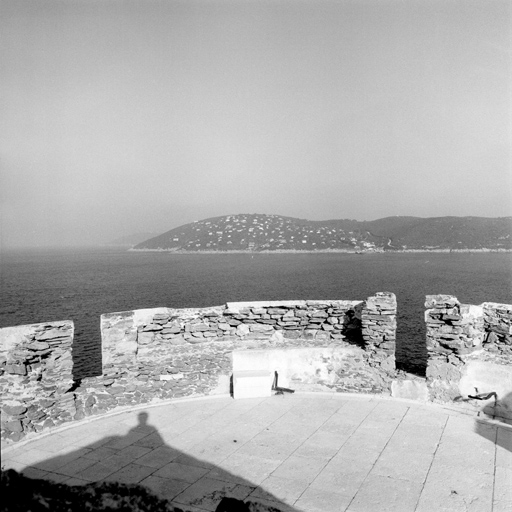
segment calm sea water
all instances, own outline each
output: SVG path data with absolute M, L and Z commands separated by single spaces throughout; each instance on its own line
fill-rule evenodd
M 424 298 L 426 294 L 454 294 L 463 302 L 476 304 L 486 301 L 512 303 L 512 253 L 494 253 L 336 254 L 212 254 L 182 255 L 167 253 L 146 253 L 107 249 L 79 250 L 4 252 L 0 267 L 1 298 L 0 313 L 0 327 L 67 319 L 74 320 L 76 332 L 74 356 L 77 377 L 101 373 L 99 318 L 102 313 L 163 306 L 177 308 L 221 305 L 229 301 L 305 299 L 363 299 L 378 291 L 390 291 L 396 294 L 398 303 L 397 361 L 411 371 L 420 371 L 425 364 Z M 96 357 L 83 357 L 83 347 L 96 347 Z

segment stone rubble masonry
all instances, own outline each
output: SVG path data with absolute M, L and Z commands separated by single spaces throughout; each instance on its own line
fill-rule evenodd
M 115 408 L 170 398 L 228 392 L 232 366 L 232 352 L 238 349 L 277 348 L 354 347 L 353 355 L 341 364 L 320 371 L 317 385 L 335 391 L 390 392 L 394 354 L 394 335 L 395 317 L 391 311 L 396 302 L 392 294 L 375 294 L 367 307 L 363 301 L 346 300 L 241 302 L 206 308 L 173 309 L 164 307 L 106 314 L 101 316 L 103 375 L 73 382 L 71 353 L 73 334 L 73 322 L 57 322 L 1 329 L 1 338 L 2 437 L 15 441 L 32 432 L 89 416 L 104 413 Z
M 397 304 L 395 294 L 388 292 L 379 292 L 366 300 L 362 309 L 361 319 L 362 323 L 362 334 L 364 341 L 365 350 L 372 355 L 370 365 L 374 366 L 378 366 L 390 372 L 395 371 L 396 326 Z
M 430 400 L 441 402 L 456 401 L 463 403 L 467 408 L 482 409 L 489 416 L 512 419 L 512 306 L 488 302 L 478 305 L 461 304 L 456 297 L 449 295 L 428 295 L 425 302 L 426 342 L 428 354 L 426 377 Z M 496 392 L 498 396 L 497 402 L 492 398 L 482 402 L 468 397 L 491 392 Z
M 106 405 L 114 403 L 133 403 L 134 398 L 132 386 L 127 392 L 126 382 L 135 383 L 144 396 L 168 398 L 186 393 L 227 392 L 232 368 L 231 357 L 234 349 L 269 349 L 336 346 L 358 347 L 358 353 L 352 357 L 353 365 L 368 367 L 370 372 L 351 371 L 346 363 L 330 370 L 329 380 L 319 371 L 318 385 L 334 390 L 390 393 L 391 379 L 395 374 L 394 361 L 394 346 L 396 323 L 396 300 L 393 294 L 383 293 L 372 296 L 366 319 L 361 319 L 365 302 L 344 300 L 237 302 L 215 307 L 182 309 L 160 308 L 102 315 L 101 323 L 104 378 L 107 391 L 116 383 L 118 393 L 112 393 Z M 361 328 L 368 330 L 367 340 L 372 350 L 366 350 Z M 89 403 L 83 414 L 93 413 L 98 405 Z M 87 378 L 81 385 L 91 385 Z M 361 375 L 358 385 L 355 375 Z
M 501 304 L 490 302 L 485 302 L 482 304 L 484 319 L 484 323 L 486 334 L 484 345 L 487 351 L 497 354 L 508 356 L 512 355 L 512 305 Z
M 28 434 L 93 415 L 102 414 L 115 408 L 180 397 L 225 393 L 229 390 L 233 350 L 263 350 L 312 349 L 307 375 L 293 374 L 293 386 L 336 391 L 353 391 L 418 396 L 424 396 L 422 383 L 405 380 L 395 369 L 396 298 L 392 293 L 380 292 L 363 301 L 291 301 L 239 302 L 208 308 L 173 309 L 164 307 L 101 315 L 103 374 L 73 382 L 71 354 L 74 328 L 71 320 L 0 329 L 0 348 L 1 434 L 3 439 L 18 441 Z M 479 306 L 463 305 L 453 296 L 437 295 L 426 299 L 427 344 L 429 356 L 427 372 L 428 399 L 436 401 L 458 400 L 474 392 L 476 386 L 480 392 L 496 391 L 500 399 L 489 414 L 512 418 L 512 306 L 487 302 Z M 329 350 L 329 356 L 322 355 L 325 348 Z
M 71 420 L 76 412 L 73 396 L 66 393 L 73 385 L 71 350 L 74 332 L 74 325 L 72 321 L 59 321 L 0 329 L 0 400 L 2 437 L 17 441 L 30 432 L 40 432 L 44 428 L 57 425 Z
M 383 292 L 371 297 L 366 301 L 277 301 L 228 303 L 224 306 L 188 309 L 159 308 L 101 315 L 101 321 L 103 365 L 107 367 L 112 364 L 132 365 L 151 362 L 173 352 L 176 347 L 184 346 L 188 347 L 226 341 L 245 344 L 252 342 L 273 344 L 301 340 L 322 345 L 333 343 L 346 343 L 366 348 L 371 365 L 393 372 L 395 368 L 396 299 L 393 293 Z

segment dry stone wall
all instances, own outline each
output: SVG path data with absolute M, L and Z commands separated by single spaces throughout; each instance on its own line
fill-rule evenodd
M 502 356 L 505 364 L 509 363 L 512 357 L 512 305 L 489 302 L 482 303 L 485 335 L 484 346 L 487 352 L 496 356 Z
M 394 371 L 395 366 L 396 332 L 397 322 L 396 324 L 397 306 L 396 297 L 393 293 L 387 292 L 380 292 L 366 300 L 363 307 L 361 316 L 362 334 L 364 341 L 365 350 L 372 355 L 370 363 L 373 366 L 378 366 L 389 371 Z
M 487 302 L 480 305 L 461 304 L 456 297 L 448 295 L 428 295 L 425 304 L 426 308 L 425 317 L 427 332 L 428 359 L 426 376 L 430 399 L 439 402 L 457 401 L 476 409 L 483 408 L 487 415 L 512 419 L 512 306 Z M 486 399 L 482 398 L 492 392 L 497 395 Z M 471 397 L 479 396 L 480 400 Z
M 262 339 L 273 338 L 279 340 L 284 338 L 295 339 L 315 340 L 319 342 L 342 341 L 360 336 L 362 301 L 274 301 L 272 302 L 236 303 L 228 303 L 223 315 L 229 325 L 239 337 L 246 339 Z M 358 331 L 356 335 L 354 328 Z
M 2 437 L 18 441 L 26 432 L 39 432 L 46 428 L 71 420 L 75 414 L 74 399 L 67 392 L 73 384 L 71 354 L 74 326 L 72 321 L 61 321 L 0 329 L 0 396 Z
M 228 303 L 224 306 L 188 309 L 158 308 L 106 314 L 101 316 L 103 375 L 74 382 L 72 374 L 72 347 L 74 327 L 72 321 L 53 322 L 0 329 L 0 398 L 2 438 L 17 441 L 27 434 L 121 407 L 170 398 L 228 392 L 232 366 L 232 354 L 234 350 L 271 349 L 284 360 L 290 355 L 286 372 L 293 385 L 338 391 L 390 392 L 390 388 L 411 383 L 395 372 L 396 297 L 391 293 L 380 292 L 364 301 L 285 301 Z M 495 417 L 512 419 L 512 305 L 487 302 L 478 306 L 461 304 L 454 296 L 436 295 L 426 297 L 427 346 L 429 355 L 427 371 L 428 399 L 441 402 L 460 401 Z M 481 403 L 469 396 L 484 395 L 493 391 L 497 396 Z M 307 371 L 302 371 L 299 364 L 289 366 L 294 354 L 308 354 L 307 358 L 296 356 Z
M 359 347 L 352 366 L 363 366 L 372 371 L 360 373 L 359 386 L 354 381 L 354 374 L 344 361 L 333 382 L 326 382 L 330 389 L 347 390 L 357 389 L 368 392 L 388 392 L 394 372 L 394 347 L 396 324 L 396 299 L 392 293 L 379 293 L 369 299 L 368 307 L 364 301 L 280 301 L 228 303 L 224 306 L 189 309 L 160 308 L 102 315 L 103 375 L 106 391 L 114 391 L 100 403 L 95 401 L 85 415 L 105 406 L 130 404 L 141 397 L 137 393 L 158 398 L 171 398 L 190 393 L 199 394 L 228 391 L 232 367 L 231 354 L 235 349 L 322 347 L 333 345 Z M 82 384 L 86 387 L 91 380 L 85 379 Z
M 232 351 L 243 349 L 313 349 L 336 348 L 323 369 L 314 355 L 311 362 L 320 365 L 318 377 L 295 374 L 294 382 L 315 386 L 324 386 L 334 391 L 388 392 L 394 373 L 394 346 L 396 322 L 396 301 L 393 294 L 379 293 L 365 301 L 282 301 L 229 303 L 224 306 L 188 309 L 158 308 L 106 314 L 101 317 L 103 372 L 101 376 L 72 381 L 72 354 L 73 322 L 59 322 L 1 329 L 2 374 L 0 378 L 2 394 L 2 437 L 17 441 L 26 434 L 69 421 L 104 413 L 115 408 L 171 398 L 228 392 L 232 365 Z
M 396 330 L 396 297 L 390 293 L 379 293 L 365 301 L 285 301 L 228 303 L 224 306 L 196 309 L 182 309 L 160 308 L 102 315 L 101 323 L 104 370 L 108 371 L 112 367 L 121 368 L 142 363 L 150 364 L 159 361 L 168 365 L 178 347 L 188 351 L 195 345 L 205 346 L 211 342 L 219 344 L 225 342 L 243 346 L 252 342 L 273 345 L 298 340 L 298 344 L 321 345 L 332 343 L 347 343 L 365 348 L 374 366 L 381 366 L 394 371 L 395 334 Z

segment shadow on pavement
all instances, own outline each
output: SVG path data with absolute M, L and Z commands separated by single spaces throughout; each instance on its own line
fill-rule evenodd
M 508 393 L 504 398 L 490 401 L 484 405 L 481 411 L 487 416 L 492 418 L 496 421 L 503 422 L 503 428 L 496 429 L 495 427 L 480 421 L 476 421 L 474 429 L 475 432 L 485 438 L 507 451 L 512 452 L 512 427 L 511 423 L 512 405 L 512 393 Z
M 508 423 L 512 422 L 512 393 L 508 393 L 503 397 L 486 403 L 482 410 L 485 414 L 492 417 L 497 421 L 501 421 L 504 423 Z
M 123 436 L 109 436 L 69 453 L 51 458 L 29 465 L 20 471 L 22 475 L 31 479 L 41 479 L 51 481 L 56 487 L 68 486 L 88 486 L 108 482 L 121 484 L 135 495 L 146 492 L 139 485 L 149 490 L 161 499 L 167 500 L 178 509 L 198 511 L 214 511 L 219 507 L 218 512 L 257 511 L 272 511 L 294 512 L 293 508 L 248 480 L 226 470 L 215 464 L 194 457 L 181 450 L 166 444 L 156 427 L 148 423 L 148 412 L 139 412 L 138 417 L 138 424 Z M 218 505 L 225 497 L 243 500 L 248 506 L 239 503 L 239 508 L 233 508 L 232 500 L 224 500 L 222 506 Z

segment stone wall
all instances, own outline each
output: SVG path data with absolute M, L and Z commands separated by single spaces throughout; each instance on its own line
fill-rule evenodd
M 426 309 L 425 318 L 427 330 L 427 341 L 428 359 L 426 375 L 430 399 L 439 402 L 457 401 L 475 409 L 482 409 L 487 415 L 512 419 L 512 306 L 487 302 L 480 305 L 471 305 L 461 304 L 456 297 L 448 295 L 432 295 L 426 297 Z M 470 398 L 471 396 L 486 395 L 492 392 L 497 393 L 497 401 L 494 397 L 484 400 Z
M 228 392 L 232 368 L 231 355 L 234 350 L 270 348 L 277 349 L 307 347 L 345 346 L 358 348 L 358 352 L 344 358 L 355 361 L 352 365 L 372 370 L 360 373 L 359 387 L 345 361 L 339 366 L 336 381 L 327 383 L 330 389 L 357 390 L 369 392 L 389 392 L 391 379 L 395 373 L 394 356 L 396 321 L 396 299 L 392 293 L 379 293 L 365 301 L 277 301 L 228 303 L 224 306 L 188 309 L 159 308 L 101 315 L 103 363 L 103 382 L 109 395 L 99 402 L 96 395 L 94 403 L 84 410 L 85 414 L 93 413 L 99 408 L 136 403 L 141 396 L 162 399 L 194 394 Z M 85 388 L 93 382 L 85 378 L 82 384 Z M 319 376 L 318 385 L 325 385 Z
M 484 346 L 489 354 L 500 355 L 504 357 L 504 361 L 509 362 L 512 355 L 512 305 L 501 304 L 490 302 L 484 302 L 482 305 L 483 310 L 485 335 Z
M 73 384 L 71 351 L 74 331 L 73 321 L 59 321 L 0 329 L 0 396 L 2 437 L 18 441 L 27 432 L 38 432 L 46 428 L 71 420 L 75 412 L 73 397 L 67 393 Z
M 272 301 L 274 302 L 228 303 L 223 315 L 228 325 L 232 328 L 236 328 L 235 334 L 245 339 L 267 339 L 273 337 L 278 340 L 283 338 L 313 340 L 320 342 L 341 341 L 353 337 L 356 328 L 359 338 L 362 306 L 362 301 Z
M 154 360 L 176 346 L 203 344 L 212 341 L 218 342 L 231 341 L 248 342 L 253 341 L 273 343 L 298 339 L 319 344 L 338 342 L 346 342 L 364 347 L 374 357 L 376 366 L 385 360 L 388 366 L 394 368 L 396 321 L 396 297 L 388 292 L 375 294 L 366 301 L 280 301 L 228 303 L 224 306 L 206 308 L 184 309 L 160 308 L 102 315 L 101 320 L 103 366 L 107 367 L 115 362 L 116 366 L 128 364 L 143 360 Z
M 380 292 L 375 295 L 367 299 L 363 305 L 361 318 L 362 326 L 362 334 L 366 352 L 372 355 L 370 361 L 370 365 L 377 366 L 392 372 L 395 368 L 396 330 L 396 326 L 397 304 L 395 294 L 387 292 Z
M 86 378 L 73 383 L 71 354 L 73 331 L 72 322 L 58 322 L 2 329 L 2 397 L 2 437 L 18 440 L 28 433 L 68 421 L 106 412 L 115 408 L 171 398 L 229 392 L 233 350 L 245 349 L 298 349 L 329 348 L 326 367 L 307 375 L 293 374 L 294 382 L 310 386 L 326 387 L 334 391 L 389 392 L 394 375 L 394 350 L 396 319 L 396 301 L 393 294 L 379 293 L 365 301 L 284 301 L 228 303 L 224 306 L 188 309 L 158 308 L 101 315 L 103 376 Z M 309 356 L 312 368 L 321 362 L 316 355 L 327 353 L 320 350 Z
M 170 398 L 229 392 L 233 350 L 272 349 L 283 367 L 282 378 L 293 387 L 330 390 L 389 393 L 394 386 L 394 396 L 412 393 L 424 400 L 422 384 L 398 375 L 395 369 L 396 298 L 392 293 L 380 292 L 364 301 L 285 301 L 228 303 L 224 306 L 188 309 L 158 308 L 106 314 L 101 316 L 103 375 L 73 382 L 71 354 L 74 328 L 71 320 L 0 329 L 0 397 L 2 438 L 18 441 L 26 434 L 121 407 Z M 494 417 L 512 419 L 512 306 L 488 302 L 478 306 L 461 304 L 454 296 L 436 295 L 426 297 L 426 312 L 428 361 L 425 396 L 428 388 L 428 399 L 439 402 L 459 402 Z M 468 396 L 484 395 L 494 391 L 498 398 L 479 401 Z
M 267 340 L 298 339 L 315 340 L 319 342 L 340 341 L 347 339 L 362 341 L 361 334 L 361 321 L 362 301 L 272 301 L 268 302 L 246 302 L 228 303 L 224 306 L 196 309 L 182 309 L 160 308 L 102 315 L 101 323 L 103 360 L 104 364 L 113 360 L 141 358 L 141 347 L 163 342 L 167 345 L 198 344 L 213 340 L 223 341 L 227 339 L 250 340 Z

